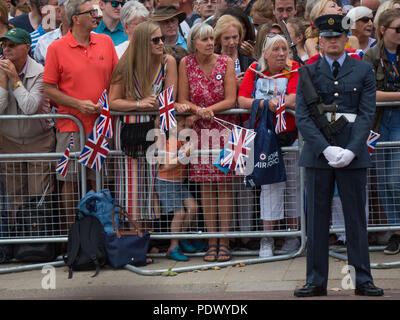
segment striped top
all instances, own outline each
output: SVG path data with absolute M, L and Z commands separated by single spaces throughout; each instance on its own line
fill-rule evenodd
M 40 24 L 37 30 L 31 33 L 30 33 L 32 41 L 31 45 L 30 54 L 33 58 L 34 55 L 34 52 L 38 41 L 40 37 L 46 33 L 47 32 L 43 29 L 42 24 Z
M 166 64 L 165 62 L 161 64 L 160 64 L 158 72 L 157 72 L 155 77 L 153 80 L 153 93 L 156 95 L 160 94 L 163 88 L 166 69 Z M 125 123 L 136 123 L 149 122 L 151 119 L 151 117 L 147 115 L 128 115 L 123 117 Z M 141 100 L 144 98 L 139 85 L 137 82 L 136 77 L 134 74 L 135 82 L 135 88 L 134 93 L 137 100 Z

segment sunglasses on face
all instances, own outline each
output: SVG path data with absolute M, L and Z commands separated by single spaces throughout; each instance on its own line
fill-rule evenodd
M 77 13 L 76 16 L 87 14 L 90 14 L 91 17 L 97 17 L 98 15 L 98 11 L 96 9 L 92 9 L 92 10 L 85 11 L 80 13 Z
M 111 1 L 107 1 L 105 2 L 110 2 L 112 7 L 115 8 L 117 8 L 120 4 L 122 9 L 122 7 L 123 7 L 126 2 L 125 1 L 119 2 L 121 1 L 112 0 Z
M 165 40 L 165 37 L 163 36 L 159 37 L 157 37 L 151 38 L 151 41 L 154 42 L 152 43 L 156 45 L 160 43 L 161 40 L 164 44 Z
M 369 21 L 373 22 L 373 18 L 367 17 L 363 17 L 358 20 L 361 21 L 365 23 L 368 23 Z
M 385 27 L 388 29 L 394 29 L 396 33 L 398 33 L 399 35 L 400 31 L 400 27 Z

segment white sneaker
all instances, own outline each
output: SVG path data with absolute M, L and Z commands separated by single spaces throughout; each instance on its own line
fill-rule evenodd
M 264 258 L 273 256 L 274 244 L 274 239 L 270 237 L 265 237 L 260 240 L 260 245 L 259 256 L 260 258 Z
M 296 251 L 299 248 L 300 244 L 299 238 L 295 237 L 288 237 L 284 239 L 286 240 L 285 241 L 281 249 L 281 251 L 290 252 Z

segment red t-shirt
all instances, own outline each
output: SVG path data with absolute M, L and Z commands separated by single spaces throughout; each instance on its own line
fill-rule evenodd
M 65 36 L 53 42 L 49 47 L 47 53 L 43 77 L 43 81 L 48 83 L 57 85 L 59 90 L 67 95 L 80 100 L 90 100 L 94 103 L 97 103 L 104 89 L 108 90 L 112 72 L 118 60 L 111 38 L 107 35 L 90 33 L 90 43 L 86 48 L 77 43 L 70 30 Z M 58 114 L 68 114 L 77 117 L 82 123 L 87 134 L 92 131 L 95 120 L 100 114 L 93 114 L 87 115 L 82 113 L 78 110 L 73 108 L 59 105 L 58 108 Z M 67 119 L 57 119 L 56 127 L 61 132 L 74 132 L 79 130 L 74 121 Z
M 288 81 L 286 89 L 286 93 L 287 95 L 296 93 L 296 90 L 299 76 L 297 70 L 299 66 L 297 62 L 290 60 L 289 66 L 288 70 L 283 70 L 281 75 L 274 77 L 276 79 L 283 78 L 287 77 Z M 251 98 L 252 96 L 255 84 L 255 72 L 252 70 L 256 70 L 258 62 L 254 62 L 247 70 L 242 81 L 239 91 L 238 96 L 242 96 L 247 98 Z M 296 129 L 295 119 L 294 115 L 285 112 L 285 118 L 287 127 L 287 131 L 292 131 Z M 262 73 L 267 76 L 271 77 L 271 75 L 266 71 Z

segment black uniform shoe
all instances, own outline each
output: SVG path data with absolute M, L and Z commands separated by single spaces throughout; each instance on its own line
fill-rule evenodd
M 367 281 L 367 282 L 361 284 L 357 286 L 356 285 L 355 293 L 356 295 L 367 296 L 382 296 L 385 294 L 384 293 L 383 289 L 376 287 L 371 281 Z
M 319 286 L 315 286 L 310 284 L 305 284 L 303 287 L 294 291 L 294 296 L 299 297 L 303 297 L 322 296 L 326 296 L 327 294 L 327 289 L 323 287 Z

